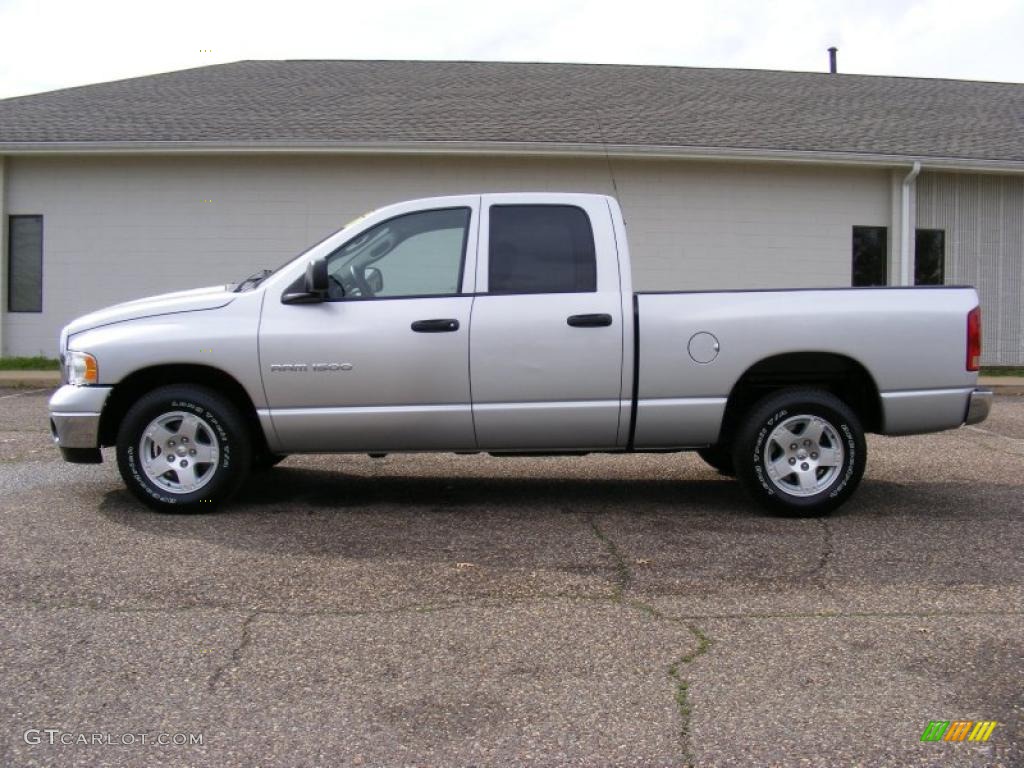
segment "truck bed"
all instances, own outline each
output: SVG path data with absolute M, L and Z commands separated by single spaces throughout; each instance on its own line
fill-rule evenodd
M 792 368 L 793 363 L 828 368 L 829 361 L 841 357 L 868 372 L 879 395 L 881 412 L 876 431 L 892 435 L 924 432 L 956 427 L 963 423 L 969 396 L 975 385 L 975 375 L 965 369 L 966 316 L 979 302 L 972 288 L 939 286 L 907 288 L 861 288 L 686 292 L 639 292 L 634 295 L 636 366 L 636 413 L 632 445 L 641 448 L 699 445 L 716 442 L 728 394 L 756 360 L 770 373 L 773 358 Z M 709 348 L 716 353 L 711 361 L 699 362 L 690 351 L 705 359 Z

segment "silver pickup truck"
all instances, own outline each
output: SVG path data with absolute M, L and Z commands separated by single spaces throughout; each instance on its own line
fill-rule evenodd
M 833 510 L 852 494 L 865 471 L 865 432 L 902 435 L 950 429 L 987 418 L 992 394 L 976 387 L 980 355 L 980 313 L 976 291 L 966 287 L 634 293 L 625 225 L 616 200 L 594 194 L 491 194 L 425 199 L 388 206 L 357 220 L 274 271 L 262 272 L 237 284 L 180 292 L 125 303 L 75 319 L 59 339 L 65 383 L 49 401 L 52 433 L 66 461 L 100 463 L 102 446 L 114 446 L 123 480 L 140 500 L 161 511 L 201 511 L 229 499 L 253 469 L 268 469 L 289 453 L 485 452 L 501 455 L 694 450 L 722 473 L 736 476 L 753 497 L 778 514 L 812 515 Z

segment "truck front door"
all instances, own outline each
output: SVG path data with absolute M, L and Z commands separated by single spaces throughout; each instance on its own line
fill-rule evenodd
M 462 291 L 466 266 L 475 256 L 477 197 L 444 200 L 444 207 L 399 213 L 359 234 L 327 256 L 330 291 L 326 302 L 288 305 L 272 292 L 265 297 L 259 337 L 261 370 L 272 423 L 282 452 L 471 449 L 475 447 L 469 387 L 469 334 L 472 291 Z M 464 279 L 472 286 L 471 268 Z
M 626 443 L 619 431 L 622 388 L 624 329 L 617 253 L 610 215 L 604 198 L 580 196 L 495 195 L 482 197 L 480 244 L 470 346 L 470 361 L 474 419 L 478 446 L 486 450 L 548 450 L 609 449 Z

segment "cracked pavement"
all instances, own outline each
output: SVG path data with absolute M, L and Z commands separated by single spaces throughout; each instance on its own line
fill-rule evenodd
M 768 518 L 693 454 L 502 459 L 452 455 L 295 457 L 251 481 L 234 504 L 217 515 L 163 517 L 138 506 L 122 487 L 109 451 L 100 467 L 60 463 L 45 427 L 46 392 L 0 391 L 0 766 L 108 766 L 571 765 L 604 766 L 1017 766 L 1023 764 L 1024 539 L 1024 398 L 998 397 L 991 419 L 977 428 L 899 440 L 870 436 L 867 476 L 855 499 L 824 521 Z M 30 728 L 89 734 L 203 733 L 202 746 L 27 744 L 22 734 Z M 930 720 L 998 720 L 987 743 L 921 743 L 919 737 Z

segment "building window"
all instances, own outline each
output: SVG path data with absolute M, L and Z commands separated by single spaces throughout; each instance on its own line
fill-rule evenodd
M 915 239 L 915 262 L 914 285 L 944 285 L 944 265 L 945 259 L 944 230 L 936 229 L 917 229 Z
M 888 258 L 887 228 L 874 226 L 854 226 L 852 232 L 852 286 L 857 287 L 883 286 L 887 284 Z
M 43 219 L 42 215 L 11 215 L 9 219 L 8 298 L 8 311 L 13 312 L 42 312 L 42 251 Z
M 522 294 L 596 292 L 596 256 L 594 238 L 587 214 L 578 207 L 554 205 L 497 205 L 490 208 L 489 263 L 489 294 Z

